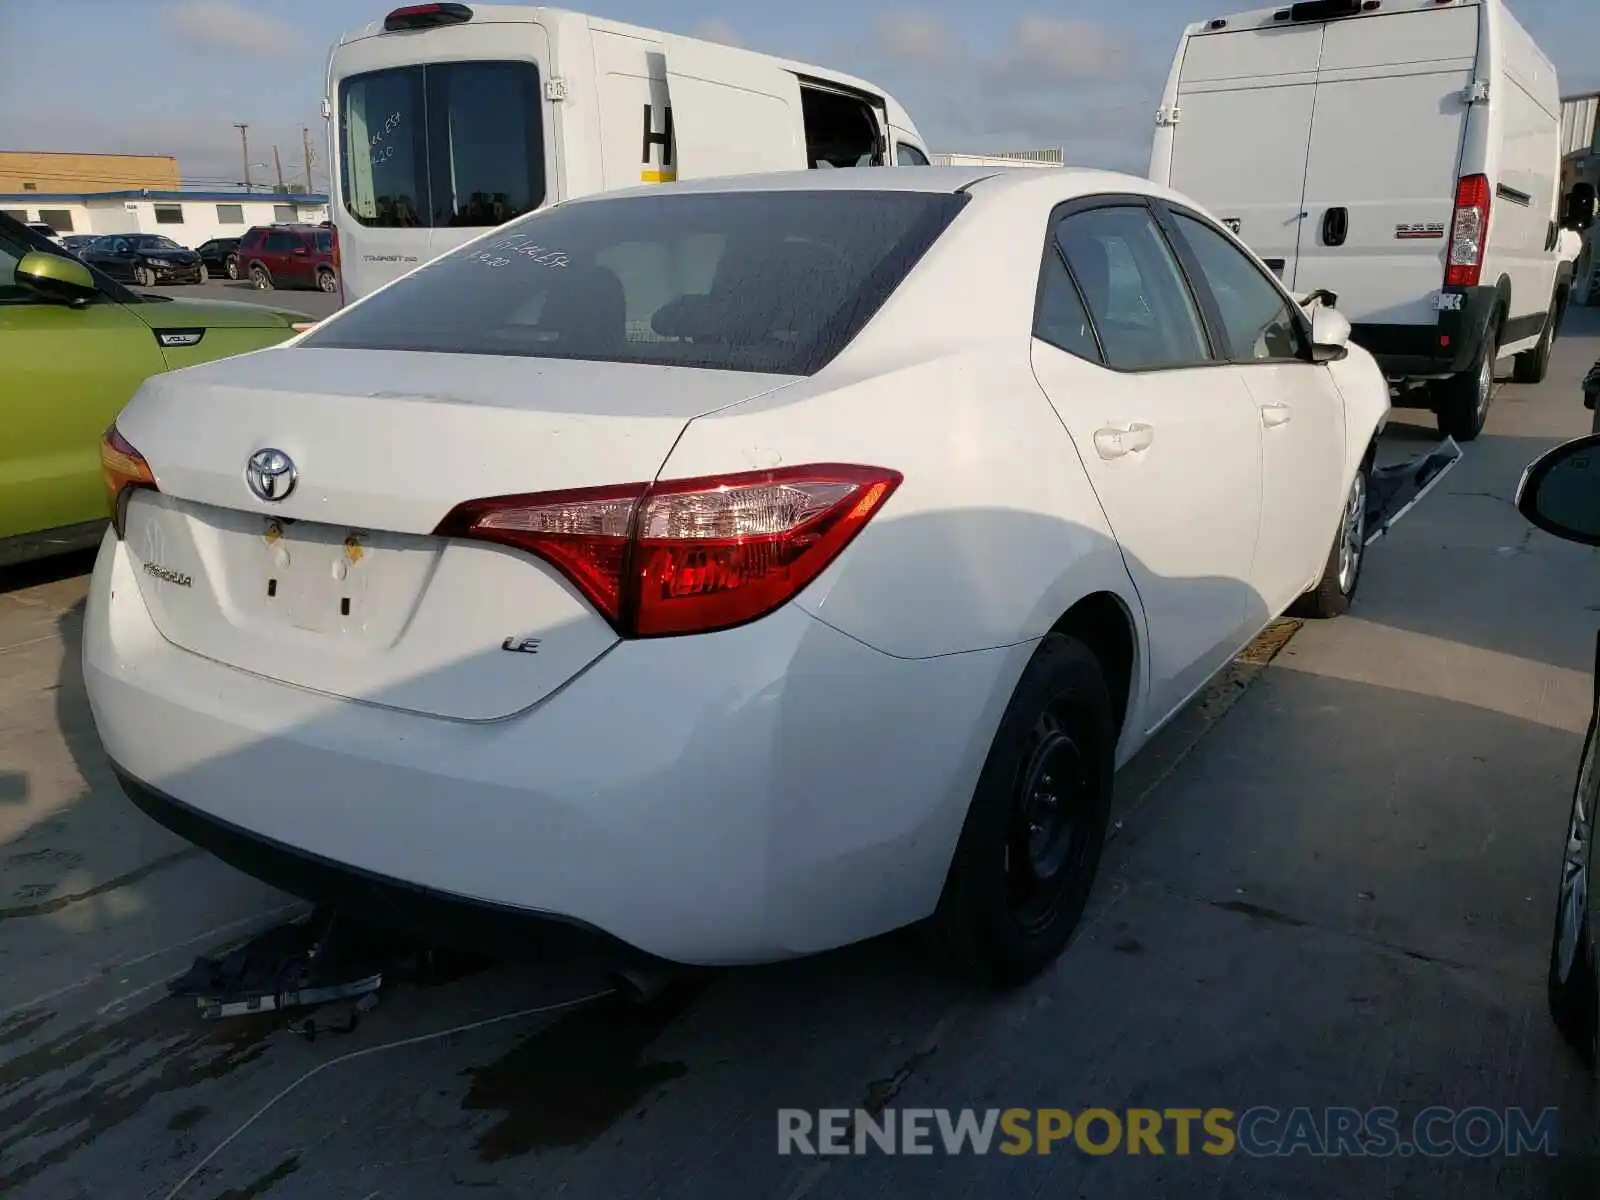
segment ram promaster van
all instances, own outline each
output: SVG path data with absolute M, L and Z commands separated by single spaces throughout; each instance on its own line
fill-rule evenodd
M 905 110 L 882 89 L 844 74 L 719 44 L 541 6 L 429 3 L 395 9 L 384 19 L 342 37 L 330 53 L 324 114 L 329 118 L 333 203 L 346 299 L 354 299 L 505 221 L 553 202 L 605 190 L 707 176 L 824 167 L 928 164 L 927 148 Z
M 1235 231 L 1297 293 L 1330 292 L 1354 326 L 1354 341 L 1373 353 L 1407 403 L 1433 408 L 1443 431 L 1465 441 L 1481 432 L 1492 391 L 1496 358 L 1514 354 L 1517 381 L 1542 380 L 1571 274 L 1558 252 L 1561 228 L 1579 220 L 1560 197 L 1560 106 L 1556 69 L 1500 0 L 1316 0 L 1209 19 L 1189 26 L 1180 42 L 1157 117 L 1150 176 L 1196 198 Z

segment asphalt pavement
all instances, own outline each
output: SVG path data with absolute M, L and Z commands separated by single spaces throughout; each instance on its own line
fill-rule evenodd
M 299 908 L 163 832 L 121 798 L 97 745 L 78 670 L 85 560 L 34 568 L 0 602 L 0 1194 L 24 1200 L 121 1197 L 428 1198 L 445 1196 L 702 1197 L 1076 1196 L 1581 1198 L 1600 1196 L 1594 1084 L 1558 1039 L 1544 1011 L 1544 973 L 1565 815 L 1588 709 L 1600 586 L 1593 554 L 1530 530 L 1510 504 L 1522 467 L 1542 449 L 1589 428 L 1576 381 L 1600 352 L 1600 310 L 1573 312 L 1544 386 L 1501 386 L 1485 437 L 1371 552 L 1355 609 L 1335 622 L 1281 627 L 1240 660 L 1121 775 L 1115 837 L 1077 944 L 1041 981 L 1008 995 L 980 994 L 928 971 L 912 939 L 897 936 L 803 962 L 696 978 L 645 1007 L 593 994 L 605 985 L 586 968 L 500 964 L 391 988 L 351 1033 L 302 1037 L 282 1015 L 207 1023 L 163 989 L 191 961 Z M 1559 1154 L 1284 1156 L 1189 1152 L 1092 1154 L 1069 1142 L 1041 1154 L 809 1157 L 778 1154 L 778 1108 L 1159 1110 L 1390 1106 L 1408 1115 L 1433 1106 L 1560 1110 Z M 1427 414 L 1398 410 L 1382 449 L 1385 462 L 1424 452 L 1440 440 Z

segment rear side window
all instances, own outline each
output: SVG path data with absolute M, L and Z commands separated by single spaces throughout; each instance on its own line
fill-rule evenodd
M 1211 359 L 1200 316 L 1173 255 L 1148 208 L 1130 205 L 1090 209 L 1065 217 L 1057 225 L 1053 235 L 1090 310 L 1107 365 L 1122 370 L 1167 369 L 1203 363 Z
M 1034 333 L 1035 337 L 1069 353 L 1096 363 L 1102 361 L 1089 318 L 1077 289 L 1070 276 L 1060 249 L 1053 240 L 1046 251 L 1039 288 Z
M 546 196 L 539 69 L 528 62 L 480 61 L 409 65 L 350 77 L 340 83 L 341 190 L 345 207 L 360 224 L 375 227 L 482 227 L 496 225 L 538 209 Z
M 430 351 L 581 359 L 803 375 L 817 372 L 856 335 L 964 205 L 967 197 L 948 194 L 864 191 L 790 192 L 654 194 L 580 202 L 533 215 L 490 239 L 456 250 L 325 323 L 299 344 L 305 347 Z

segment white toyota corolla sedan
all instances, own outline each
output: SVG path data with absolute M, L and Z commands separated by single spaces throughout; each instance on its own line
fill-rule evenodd
M 1145 180 L 1101 172 L 934 168 L 780 174 L 650 188 L 565 203 L 501 227 L 351 306 L 285 346 L 151 378 L 107 431 L 102 454 L 115 517 L 95 567 L 83 646 L 88 694 L 104 745 L 133 801 L 159 821 L 250 873 L 303 895 L 430 928 L 595 934 L 617 952 L 688 964 L 744 964 L 815 952 L 923 921 L 961 967 L 996 984 L 1023 981 L 1060 954 L 1083 910 L 1102 850 L 1116 769 L 1271 619 L 1290 609 L 1327 617 L 1345 610 L 1360 578 L 1368 465 L 1389 404 L 1385 381 L 1334 308 L 1302 308 L 1234 237 L 1194 204 Z

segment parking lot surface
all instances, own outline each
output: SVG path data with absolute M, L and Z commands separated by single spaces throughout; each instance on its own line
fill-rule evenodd
M 594 994 L 605 985 L 580 965 L 498 964 L 451 979 L 392 987 L 352 1033 L 304 1039 L 279 1015 L 208 1023 L 163 988 L 192 959 L 300 908 L 165 833 L 124 801 L 100 756 L 77 666 L 86 560 L 20 571 L 0 601 L 0 1195 L 21 1198 L 587 1196 L 962 1197 L 1591 1197 L 1600 1195 L 1592 1088 L 1546 1018 L 1543 987 L 1557 866 L 1590 693 L 1600 582 L 1593 553 L 1533 532 L 1510 504 L 1522 467 L 1544 448 L 1589 428 L 1576 381 L 1600 352 L 1600 311 L 1571 313 L 1545 385 L 1502 385 L 1484 438 L 1372 552 L 1353 612 L 1258 646 L 1175 722 L 1119 779 L 1118 827 L 1076 946 L 1040 981 L 1008 995 L 978 994 L 929 971 L 909 937 L 894 937 L 807 961 L 693 979 L 644 1007 Z M 1561 1108 L 1560 1156 L 1265 1158 L 1188 1153 L 1088 1155 L 1069 1145 L 1050 1155 L 810 1158 L 777 1154 L 778 1108 L 1248 1108 L 1260 1106 Z M 1424 452 L 1439 441 L 1428 414 L 1397 409 L 1381 451 L 1385 462 Z M 266 293 L 313 314 L 317 293 Z M 209 284 L 207 291 L 248 300 L 249 288 Z

